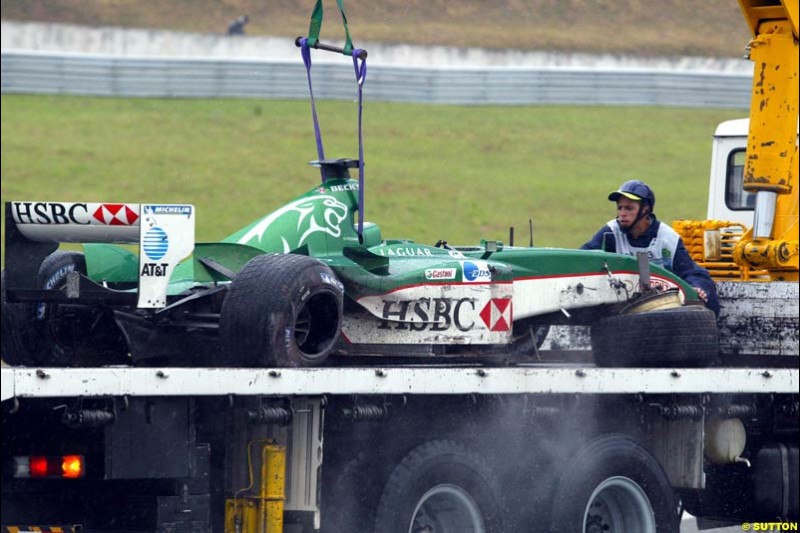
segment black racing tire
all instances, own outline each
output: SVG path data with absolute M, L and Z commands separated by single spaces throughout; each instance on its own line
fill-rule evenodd
M 318 366 L 324 363 L 339 337 L 343 312 L 343 286 L 328 266 L 311 257 L 291 254 L 264 254 L 251 259 L 238 273 L 231 284 L 222 306 L 220 322 L 221 361 L 232 366 L 261 367 L 299 367 Z
M 114 364 L 122 362 L 128 355 L 121 332 L 114 321 L 112 315 L 86 307 L 81 308 L 61 305 L 56 303 L 10 303 L 6 302 L 5 273 L 3 273 L 2 306 L 2 348 L 3 360 L 9 365 L 36 366 L 75 366 L 81 364 Z M 74 271 L 86 274 L 86 263 L 82 252 L 57 251 L 45 258 L 40 266 L 37 278 L 37 288 L 59 289 L 66 283 L 67 275 Z
M 591 344 L 596 366 L 603 367 L 701 367 L 711 365 L 717 361 L 719 352 L 716 316 L 711 310 L 699 305 L 681 307 L 638 313 L 615 315 L 598 320 L 591 326 Z
M 424 443 L 414 449 L 394 468 L 383 490 L 376 513 L 375 533 L 408 533 L 414 531 L 435 531 L 439 533 L 504 533 L 504 508 L 498 481 L 493 472 L 482 457 L 459 442 L 447 440 L 437 440 Z
M 56 341 L 49 325 L 49 317 L 53 315 L 57 306 L 53 304 L 35 303 L 9 303 L 6 299 L 5 272 L 3 272 L 2 305 L 2 358 L 8 364 L 14 366 L 69 366 L 73 364 L 75 355 L 73 350 Z M 64 284 L 68 273 L 75 270 L 85 272 L 85 263 L 82 253 L 57 251 L 45 258 L 40 266 L 37 278 L 37 287 L 56 289 Z
M 554 533 L 588 533 L 598 531 L 610 533 L 678 533 L 680 525 L 677 498 L 666 475 L 658 462 L 645 448 L 629 437 L 621 435 L 612 434 L 597 437 L 581 448 L 577 454 L 569 460 L 555 490 L 549 532 Z

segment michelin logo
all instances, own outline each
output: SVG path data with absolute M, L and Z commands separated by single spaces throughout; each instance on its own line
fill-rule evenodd
M 145 213 L 151 213 L 155 215 L 181 215 L 190 216 L 192 212 L 192 206 L 188 205 L 149 205 L 145 207 Z

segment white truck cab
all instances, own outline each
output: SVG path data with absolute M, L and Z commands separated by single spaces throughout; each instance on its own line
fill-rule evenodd
M 742 186 L 749 126 L 749 119 L 745 118 L 726 121 L 719 124 L 715 132 L 712 145 L 712 155 L 708 201 L 707 219 L 736 222 L 748 227 L 752 227 L 756 195 L 743 189 Z
M 713 138 L 707 219 L 737 222 L 747 227 L 752 226 L 756 194 L 745 191 L 742 187 L 744 164 L 749 125 L 749 119 L 737 119 L 723 122 L 718 125 Z

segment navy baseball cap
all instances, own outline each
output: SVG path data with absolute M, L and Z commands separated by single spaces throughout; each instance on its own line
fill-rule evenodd
M 616 201 L 622 196 L 635 201 L 642 201 L 647 202 L 653 207 L 655 203 L 655 196 L 653 192 L 647 184 L 639 180 L 629 180 L 622 184 L 617 191 L 612 192 L 608 196 L 609 201 Z

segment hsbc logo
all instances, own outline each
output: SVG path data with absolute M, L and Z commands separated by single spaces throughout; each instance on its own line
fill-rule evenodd
M 71 203 L 49 202 L 12 202 L 12 216 L 17 224 L 66 225 L 70 224 L 86 225 L 132 226 L 138 224 L 139 217 L 138 210 L 138 205 L 124 204 Z
M 484 323 L 490 331 L 509 331 L 512 323 L 512 304 L 510 298 L 493 298 L 482 309 L 479 314 Z
M 22 224 L 82 224 L 87 225 L 91 223 L 88 212 L 88 204 L 82 203 L 60 203 L 38 202 L 12 202 L 12 211 L 15 222 Z
M 477 300 L 473 298 L 422 298 L 415 300 L 383 300 L 382 319 L 377 329 L 389 329 L 419 331 L 447 331 L 453 327 L 460 331 L 464 332 L 472 330 L 477 325 L 473 319 Z
M 103 224 L 112 225 L 132 225 L 137 222 L 139 215 L 127 205 L 123 204 L 100 204 L 92 215 L 93 219 Z

